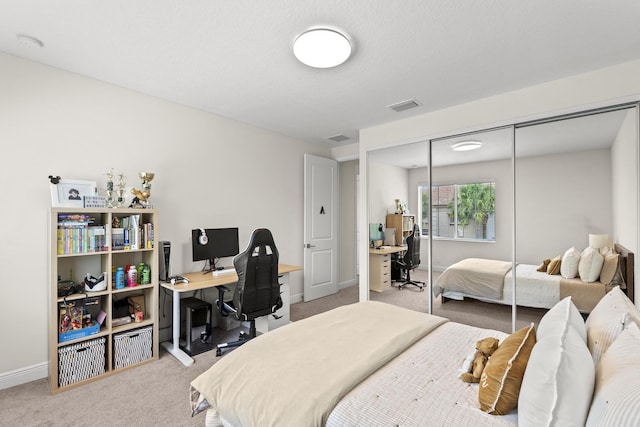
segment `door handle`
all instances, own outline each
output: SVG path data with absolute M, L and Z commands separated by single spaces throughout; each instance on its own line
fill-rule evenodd
M 307 244 L 304 245 L 304 248 L 312 248 L 317 246 L 313 245 L 307 243 Z

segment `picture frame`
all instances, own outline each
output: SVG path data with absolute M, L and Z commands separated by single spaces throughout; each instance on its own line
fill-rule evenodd
M 59 179 L 56 184 L 50 183 L 51 196 L 52 202 L 52 207 L 84 207 L 84 196 L 97 196 L 97 186 L 96 181 L 65 179 Z

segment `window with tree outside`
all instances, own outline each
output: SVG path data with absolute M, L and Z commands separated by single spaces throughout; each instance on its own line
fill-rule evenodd
M 422 235 L 428 236 L 432 229 L 434 238 L 452 239 L 478 241 L 495 241 L 495 181 L 460 184 L 432 185 L 431 190 L 431 197 L 429 197 L 429 186 L 419 186 L 421 206 Z M 430 200 L 433 200 L 432 216 L 430 222 L 428 213 Z

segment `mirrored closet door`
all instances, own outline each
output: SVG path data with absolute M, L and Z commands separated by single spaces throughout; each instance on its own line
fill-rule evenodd
M 406 202 L 409 212 L 415 217 L 422 234 L 420 277 L 438 290 L 444 271 L 462 261 L 472 259 L 488 259 L 514 265 L 517 274 L 506 273 L 504 292 L 486 298 L 480 295 L 457 302 L 465 290 L 447 291 L 444 305 L 440 293 L 435 299 L 414 292 L 411 305 L 419 304 L 417 309 L 451 317 L 449 311 L 461 314 L 465 322 L 482 327 L 494 327 L 485 322 L 497 316 L 512 325 L 499 327 L 506 331 L 539 319 L 545 310 L 561 297 L 559 288 L 555 295 L 542 295 L 526 276 L 543 266 L 543 261 L 561 257 L 571 247 L 580 252 L 590 245 L 590 236 L 606 236 L 609 245 L 621 245 L 638 254 L 639 229 L 638 196 L 638 110 L 636 104 L 629 104 L 466 134 L 403 145 L 369 152 L 369 217 L 371 222 L 383 222 L 385 215 L 395 209 L 394 198 Z M 495 303 L 464 305 L 490 299 Z M 402 298 L 393 298 L 402 306 Z M 516 298 L 518 307 L 510 305 Z
M 637 109 L 633 107 L 618 107 L 599 111 L 525 124 L 515 127 L 516 229 L 516 257 L 523 270 L 529 265 L 538 265 L 543 277 L 557 284 L 552 288 L 556 292 L 542 292 L 543 286 L 532 281 L 535 273 L 518 275 L 517 286 L 518 305 L 548 307 L 558 300 L 570 295 L 580 310 L 587 314 L 599 297 L 579 290 L 580 282 L 596 282 L 599 278 L 583 269 L 582 273 L 575 271 L 578 267 L 566 261 L 562 267 L 562 258 L 567 254 L 565 261 L 573 259 L 577 261 L 584 250 L 594 245 L 599 251 L 601 246 L 614 247 L 617 243 L 637 253 L 638 227 L 637 147 Z M 524 320 L 532 311 L 525 308 L 518 308 L 518 318 Z M 565 279 L 575 277 L 575 283 Z M 545 260 L 552 260 L 545 268 Z M 560 264 L 562 271 L 556 268 Z
M 466 272 L 468 267 L 493 268 L 505 272 L 511 269 L 513 260 L 514 199 L 513 172 L 513 127 L 506 127 L 431 141 L 432 167 L 430 192 L 426 181 L 417 182 L 423 201 L 431 201 L 430 212 L 426 210 L 428 204 L 424 202 L 421 214 L 423 223 L 428 222 L 432 248 L 431 260 L 432 276 L 436 298 L 433 307 L 433 313 L 450 317 L 456 315 L 456 321 L 494 329 L 510 329 L 513 318 L 510 304 L 512 280 L 507 287 L 499 271 L 492 278 L 488 276 L 480 288 L 475 286 L 474 271 Z M 504 305 L 491 305 L 481 301 L 487 299 L 504 301 Z M 474 299 L 466 299 L 465 295 L 475 295 Z

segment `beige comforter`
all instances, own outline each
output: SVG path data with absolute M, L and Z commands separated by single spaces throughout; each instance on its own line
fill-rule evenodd
M 196 410 L 204 397 L 211 408 L 207 420 L 216 419 L 214 424 L 223 425 L 223 421 L 234 426 L 323 426 L 330 412 L 339 400 L 357 384 L 441 324 L 447 321 L 443 318 L 429 315 L 374 301 L 367 301 L 344 306 L 282 327 L 252 340 L 226 355 L 191 383 L 192 409 Z
M 512 267 L 512 263 L 508 262 L 488 259 L 468 258 L 456 263 L 447 268 L 438 278 L 434 284 L 433 291 L 436 297 L 444 290 L 459 292 L 474 296 L 498 299 L 502 298 L 503 293 L 504 277 L 509 272 Z

